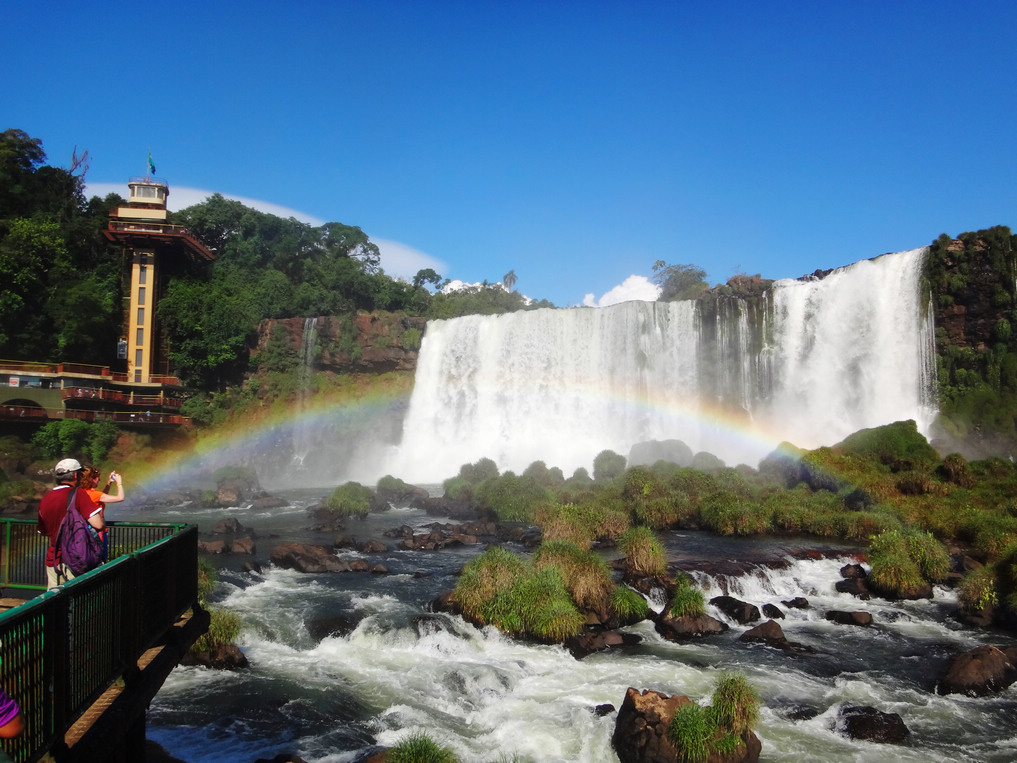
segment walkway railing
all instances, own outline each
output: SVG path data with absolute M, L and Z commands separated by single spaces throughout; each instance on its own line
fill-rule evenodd
M 165 525 L 119 522 L 110 524 L 110 561 L 60 587 L 43 594 L 0 615 L 0 686 L 18 702 L 27 727 L 20 737 L 2 742 L 7 752 L 17 763 L 33 763 L 52 750 L 58 755 L 68 728 L 118 679 L 130 685 L 139 657 L 197 603 L 197 527 L 186 525 Z M 3 519 L 2 523 L 2 584 L 5 588 L 46 589 L 43 561 L 48 539 L 36 533 L 33 521 Z

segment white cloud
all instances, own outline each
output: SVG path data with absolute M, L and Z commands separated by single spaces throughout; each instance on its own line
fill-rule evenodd
M 420 270 L 429 268 L 434 270 L 443 277 L 448 268 L 447 264 L 440 260 L 400 242 L 372 237 L 371 241 L 378 246 L 381 257 L 381 265 L 387 275 L 410 281 Z
M 381 266 L 388 275 L 409 280 L 420 270 L 430 268 L 442 275 L 449 269 L 446 263 L 400 242 L 370 237 L 378 247 L 381 255 Z M 299 211 L 273 203 L 230 194 L 222 194 L 225 198 L 238 201 L 249 207 L 284 218 L 292 217 L 302 222 L 315 226 L 323 225 L 326 221 Z M 167 204 L 169 211 L 176 211 L 202 202 L 215 192 L 188 187 L 171 186 Z M 103 197 L 111 193 L 116 193 L 126 198 L 128 191 L 126 183 L 87 183 L 85 191 L 87 197 L 95 195 Z
M 660 287 L 653 284 L 646 276 L 630 275 L 625 281 L 609 290 L 598 301 L 593 293 L 585 294 L 582 305 L 592 307 L 605 307 L 627 301 L 639 300 L 644 301 L 656 301 L 660 294 Z
M 222 194 L 225 198 L 238 201 L 247 206 L 263 212 L 286 218 L 292 217 L 302 222 L 315 226 L 325 224 L 324 220 L 293 209 L 269 202 L 230 194 Z M 216 192 L 200 189 L 171 185 L 166 207 L 171 211 L 176 211 L 202 202 Z M 103 198 L 110 193 L 116 193 L 126 198 L 128 191 L 126 183 L 88 183 L 85 190 L 86 196 L 98 195 Z

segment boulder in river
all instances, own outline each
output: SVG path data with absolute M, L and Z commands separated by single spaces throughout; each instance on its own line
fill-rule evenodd
M 841 709 L 838 714 L 838 721 L 844 732 L 849 738 L 881 743 L 903 743 L 910 733 L 899 714 L 895 713 L 885 713 L 869 706 L 849 706 Z
M 1017 680 L 1017 648 L 1010 648 L 1004 651 L 990 645 L 984 645 L 956 656 L 952 659 L 937 687 L 939 694 L 957 693 L 972 696 L 983 696 L 1003 691 Z

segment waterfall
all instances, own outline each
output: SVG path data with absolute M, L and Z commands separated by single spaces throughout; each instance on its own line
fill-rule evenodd
M 757 462 L 783 440 L 807 449 L 832 444 L 860 429 L 913 418 L 926 433 L 931 422 L 934 360 L 931 312 L 919 284 L 925 248 L 867 260 L 834 271 L 823 279 L 778 281 L 757 303 L 723 296 L 710 302 L 629 302 L 605 308 L 549 309 L 430 322 L 422 346 L 402 441 L 388 470 L 406 479 L 433 481 L 457 474 L 460 465 L 489 456 L 503 469 L 520 471 L 537 459 L 570 473 L 580 465 L 589 469 L 596 454 L 607 448 L 626 456 L 633 445 L 650 440 L 681 439 L 695 451 L 709 451 L 731 465 Z
M 298 380 L 296 425 L 292 429 L 293 443 L 293 466 L 300 469 L 305 467 L 305 459 L 313 447 L 315 439 L 312 433 L 312 424 L 301 415 L 307 408 L 311 394 L 311 383 L 316 359 L 317 329 L 318 317 L 304 319 L 301 347 L 301 363 Z

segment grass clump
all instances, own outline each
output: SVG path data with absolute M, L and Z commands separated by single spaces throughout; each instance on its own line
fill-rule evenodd
M 346 517 L 365 518 L 370 511 L 371 499 L 373 495 L 371 489 L 356 482 L 348 482 L 337 487 L 326 501 L 326 507 L 334 514 Z
M 676 590 L 672 598 L 667 611 L 670 617 L 678 618 L 683 617 L 698 618 L 706 614 L 706 605 L 705 596 L 702 589 L 695 587 L 685 575 L 679 575 L 676 579 Z
M 664 547 L 650 528 L 642 526 L 631 527 L 619 539 L 619 546 L 625 555 L 627 564 L 636 575 L 651 577 L 659 576 L 666 573 L 667 565 Z
M 687 763 L 700 763 L 708 759 L 712 753 L 733 754 L 742 743 L 743 736 L 749 733 L 758 719 L 759 707 L 759 697 L 742 674 L 727 673 L 722 675 L 714 691 L 710 706 L 703 707 L 695 703 L 685 704 L 675 713 L 668 727 L 668 736 L 678 753 L 678 759 Z
M 999 600 L 996 583 L 996 569 L 991 566 L 983 566 L 968 572 L 962 579 L 958 587 L 961 606 L 967 612 L 976 613 L 998 605 Z
M 622 585 L 617 585 L 611 593 L 610 607 L 613 613 L 623 625 L 641 621 L 646 618 L 649 612 L 649 606 L 645 598 L 635 590 Z
M 385 752 L 384 759 L 386 763 L 459 763 L 459 759 L 455 755 L 450 748 L 440 746 L 427 735 L 421 732 L 413 734 Z
M 453 596 L 468 618 L 485 625 L 489 624 L 510 635 L 529 637 L 546 642 L 558 642 L 579 633 L 585 624 L 585 617 L 579 610 L 567 587 L 562 572 L 557 565 L 547 564 L 541 568 L 528 565 L 519 557 L 502 547 L 492 547 L 468 563 L 461 574 Z
M 946 548 L 929 533 L 909 529 L 886 531 L 874 537 L 870 545 L 869 557 L 872 567 L 869 577 L 870 583 L 880 592 L 891 597 L 912 598 L 921 595 L 921 591 L 931 584 L 941 582 L 947 578 L 950 562 Z
M 549 567 L 555 567 L 559 570 L 565 586 L 578 606 L 585 608 L 600 608 L 606 606 L 614 586 L 611 579 L 609 567 L 603 559 L 595 553 L 581 549 L 571 542 L 564 540 L 556 540 L 543 542 L 535 553 L 533 559 L 533 566 L 537 571 Z

